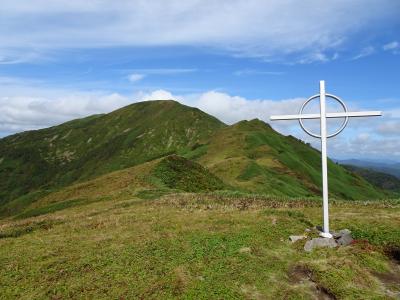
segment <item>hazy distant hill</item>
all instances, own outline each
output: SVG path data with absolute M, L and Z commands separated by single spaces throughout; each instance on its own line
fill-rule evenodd
M 349 159 L 347 160 L 339 160 L 338 162 L 341 164 L 346 165 L 350 165 L 374 170 L 393 175 L 400 179 L 400 163 L 394 162 L 391 163 L 382 161 L 383 162 L 377 161 L 361 160 L 353 159 Z
M 359 175 L 365 179 L 372 184 L 386 190 L 390 190 L 396 192 L 400 192 L 400 179 L 393 175 L 386 173 L 377 171 L 371 168 L 364 168 L 356 166 L 350 165 L 342 165 L 347 169 Z
M 197 109 L 182 105 L 174 101 L 147 101 L 133 104 L 110 113 L 72 121 L 46 129 L 21 133 L 0 139 L 0 206 L 12 201 L 14 207 L 21 209 L 52 191 L 56 191 L 75 183 L 81 183 L 111 172 L 121 170 L 174 154 L 187 158 L 187 162 L 177 159 L 175 163 L 181 167 L 180 171 L 174 170 L 174 161 L 169 160 L 168 167 L 160 176 L 165 182 L 163 187 L 184 190 L 196 185 L 198 179 L 215 176 L 210 182 L 200 180 L 199 191 L 210 184 L 214 188 L 275 195 L 300 196 L 320 195 L 320 152 L 291 136 L 284 136 L 276 132 L 267 124 L 258 120 L 244 121 L 228 126 L 217 119 Z M 349 199 L 373 199 L 385 197 L 383 191 L 375 187 L 362 178 L 329 160 L 330 192 L 334 197 Z M 193 172 L 185 173 L 181 166 L 191 166 Z M 205 169 L 198 169 L 191 162 L 196 162 Z M 118 177 L 112 177 L 113 182 L 118 181 Z M 194 173 L 201 177 L 193 177 Z M 181 182 L 175 186 L 175 181 Z

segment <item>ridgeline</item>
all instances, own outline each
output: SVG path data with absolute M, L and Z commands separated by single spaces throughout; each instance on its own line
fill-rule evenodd
M 310 197 L 320 195 L 320 152 L 292 136 L 284 136 L 275 131 L 267 124 L 259 120 L 243 121 L 229 126 L 196 108 L 189 107 L 172 100 L 139 102 L 117 110 L 108 114 L 96 115 L 40 130 L 23 132 L 0 139 L 0 213 L 5 216 L 23 212 L 44 197 L 52 193 L 61 193 L 70 186 L 95 180 L 101 176 L 155 161 L 165 158 L 163 167 L 155 168 L 160 179 L 155 181 L 154 173 L 144 180 L 154 189 L 181 191 L 224 190 L 280 196 Z M 331 196 L 342 199 L 377 199 L 386 197 L 389 193 L 370 183 L 361 177 L 329 160 L 329 180 Z M 132 189 L 131 194 L 146 189 L 146 184 Z M 118 181 L 119 175 L 114 175 L 118 177 L 102 184 L 106 185 Z

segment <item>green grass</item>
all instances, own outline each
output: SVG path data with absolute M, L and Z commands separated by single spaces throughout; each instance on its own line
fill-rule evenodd
M 151 189 L 149 190 L 143 190 L 139 191 L 134 195 L 137 197 L 141 199 L 150 200 L 152 200 L 160 197 L 171 192 L 169 189 Z
M 15 216 L 14 218 L 18 219 L 22 219 L 32 217 L 34 217 L 46 214 L 51 213 L 71 207 L 90 203 L 91 202 L 86 200 L 88 199 L 74 199 L 72 200 L 64 201 L 51 204 L 46 206 L 30 209 L 27 210 L 22 213 Z
M 15 238 L 31 233 L 36 230 L 47 230 L 51 228 L 55 225 L 63 223 L 61 221 L 48 219 L 43 219 L 45 220 L 36 220 L 25 223 L 18 224 L 11 227 L 9 227 L 4 230 L 0 232 L 0 239 L 7 238 Z
M 296 199 L 247 195 L 229 191 L 205 194 L 170 194 L 163 197 L 147 197 L 104 201 L 71 207 L 23 220 L 2 220 L 0 224 L 0 267 L 1 297 L 5 299 L 80 299 L 84 298 L 101 299 L 306 299 L 323 295 L 344 299 L 390 299 L 390 292 L 400 292 L 399 285 L 384 279 L 390 275 L 396 280 L 400 280 L 395 274 L 396 267 L 385 254 L 385 246 L 399 247 L 400 209 L 397 201 L 385 203 L 373 202 L 368 204 L 360 202 L 332 201 L 331 212 L 331 225 L 333 229 L 351 228 L 360 241 L 351 246 L 334 249 L 319 249 L 308 254 L 302 250 L 304 240 L 291 245 L 287 237 L 292 234 L 302 234 L 306 228 L 320 224 L 321 208 L 317 199 Z

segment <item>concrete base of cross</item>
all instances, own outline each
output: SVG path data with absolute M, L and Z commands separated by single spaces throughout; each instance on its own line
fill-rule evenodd
M 329 233 L 324 232 L 320 232 L 319 235 L 324 238 L 333 238 L 333 235 Z

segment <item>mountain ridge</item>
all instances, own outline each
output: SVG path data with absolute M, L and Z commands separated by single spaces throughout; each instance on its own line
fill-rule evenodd
M 343 165 L 350 165 L 363 168 L 371 169 L 375 171 L 381 172 L 392 175 L 400 179 L 400 163 L 398 162 L 390 162 L 369 160 L 349 159 L 345 160 L 338 160 L 339 163 Z
M 241 121 L 229 126 L 196 108 L 189 107 L 172 100 L 155 100 L 135 103 L 107 114 L 97 115 L 71 121 L 45 129 L 21 133 L 0 139 L 0 206 L 20 198 L 18 207 L 38 200 L 43 193 L 59 190 L 72 184 L 87 181 L 112 172 L 140 165 L 173 154 L 198 163 L 222 181 L 224 186 L 244 192 L 291 196 L 314 196 L 320 194 L 320 152 L 292 136 L 284 136 L 273 130 L 269 124 L 257 119 Z M 360 177 L 329 161 L 330 191 L 333 197 L 349 199 L 376 198 L 385 197 L 389 194 L 375 187 Z
M 372 168 L 364 168 L 352 165 L 342 165 L 347 169 L 357 174 L 365 179 L 372 184 L 381 188 L 385 190 L 389 190 L 395 192 L 400 193 L 400 179 L 393 175 L 383 172 L 377 171 Z
M 216 130 L 227 125 L 213 117 L 208 115 L 196 108 L 191 108 L 174 101 L 146 101 L 132 104 L 107 114 L 92 116 L 86 118 L 75 120 L 45 129 L 21 133 L 0 139 L 0 157 L 3 161 L 0 165 L 0 202 L 19 196 L 39 188 L 57 186 L 62 187 L 77 181 L 89 179 L 106 173 L 135 165 L 190 147 L 211 135 Z

